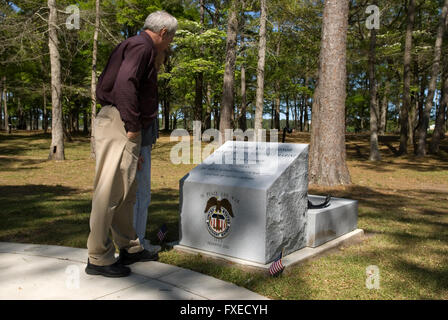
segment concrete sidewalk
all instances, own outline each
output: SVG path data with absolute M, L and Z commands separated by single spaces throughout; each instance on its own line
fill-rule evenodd
M 55 246 L 0 242 L 0 299 L 56 299 L 60 300 L 69 299 L 101 299 L 112 300 L 116 299 L 175 300 L 263 300 L 267 298 L 246 289 L 224 281 L 192 271 L 159 262 L 142 262 L 131 265 L 132 272 L 131 276 L 123 278 L 108 278 L 101 276 L 91 276 L 86 274 L 84 270 L 87 262 L 87 249 L 83 249 Z

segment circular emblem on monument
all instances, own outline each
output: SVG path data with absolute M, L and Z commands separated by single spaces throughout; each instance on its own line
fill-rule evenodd
M 208 200 L 204 213 L 206 213 L 206 224 L 208 232 L 214 237 L 220 239 L 224 238 L 229 234 L 231 223 L 231 219 L 233 216 L 233 214 L 230 202 L 226 198 L 220 201 L 213 197 Z

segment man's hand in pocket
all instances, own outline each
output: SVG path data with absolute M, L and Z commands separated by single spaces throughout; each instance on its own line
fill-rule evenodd
M 140 131 L 136 132 L 134 132 L 128 131 L 127 134 L 128 139 L 132 140 L 136 140 L 139 136 L 140 135 Z

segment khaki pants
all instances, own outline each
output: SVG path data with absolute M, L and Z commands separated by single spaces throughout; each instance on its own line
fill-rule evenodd
M 96 163 L 92 209 L 90 217 L 90 232 L 87 243 L 90 264 L 102 266 L 113 264 L 116 260 L 114 255 L 115 248 L 109 236 L 111 230 L 114 242 L 121 249 L 126 249 L 130 253 L 143 251 L 133 226 L 133 209 L 136 198 L 137 183 L 136 178 L 137 164 L 141 146 L 141 135 L 135 140 L 128 139 L 118 109 L 112 106 L 104 106 L 98 114 L 95 120 L 94 137 L 96 152 Z

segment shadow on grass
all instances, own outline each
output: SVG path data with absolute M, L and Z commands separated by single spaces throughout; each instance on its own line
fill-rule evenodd
M 31 170 L 40 169 L 37 167 L 34 166 L 45 162 L 49 160 L 45 159 L 33 159 L 11 158 L 6 158 L 0 157 L 0 172 L 6 172 L 8 171 L 13 172 L 25 170 Z
M 434 199 L 448 199 L 448 191 L 411 189 L 404 190 L 400 190 L 401 195 L 394 193 L 393 194 L 382 192 L 364 186 L 352 185 L 344 189 L 334 188 L 321 188 L 314 186 L 310 186 L 309 194 L 323 194 L 330 193 L 332 196 L 353 199 L 359 201 L 359 207 L 368 210 L 368 208 L 374 208 L 377 213 L 369 212 L 368 215 L 380 219 L 399 221 L 407 223 L 411 222 L 431 224 L 435 224 L 441 227 L 446 227 L 447 223 L 436 222 L 436 217 L 441 217 L 448 214 L 448 207 L 442 202 L 434 202 L 431 210 L 422 200 L 430 202 Z M 410 215 L 403 210 L 403 207 L 417 209 L 418 215 Z M 441 208 L 447 208 L 445 212 Z
M 51 133 L 35 132 L 30 132 L 23 131 L 15 133 L 9 135 L 5 134 L 0 134 L 0 156 L 18 156 L 34 151 L 44 152 L 49 151 L 51 140 Z M 67 147 L 75 147 L 81 145 L 89 144 L 89 137 L 80 134 L 72 135 L 72 141 L 68 142 L 66 139 L 64 142 Z
M 2 223 L 0 226 L 0 241 L 4 241 L 49 244 L 61 244 L 70 245 L 72 239 L 77 238 L 80 234 L 84 234 L 89 231 L 88 218 L 91 200 L 81 195 L 84 191 L 69 187 L 64 186 L 36 185 L 16 185 L 12 186 L 0 186 L 0 201 L 2 204 L 2 209 L 0 212 L 0 219 Z
M 442 203 L 429 204 L 436 199 L 448 199 L 448 192 L 441 191 L 410 189 L 401 191 L 401 195 L 379 192 L 368 187 L 352 186 L 344 190 L 327 188 L 311 188 L 310 193 L 324 194 L 329 193 L 335 196 L 358 200 L 360 209 L 359 216 L 359 221 L 367 226 L 364 229 L 367 234 L 377 234 L 388 238 L 387 243 L 394 243 L 394 248 L 382 248 L 381 254 L 387 256 L 387 260 L 391 261 L 395 272 L 405 274 L 409 278 L 419 282 L 419 287 L 424 287 L 439 293 L 448 288 L 448 270 L 446 262 L 441 264 L 437 267 L 429 267 L 425 265 L 417 265 L 410 259 L 399 258 L 399 254 L 405 253 L 409 257 L 415 256 L 416 248 L 420 248 L 419 254 L 423 254 L 432 260 L 434 256 L 446 256 L 448 251 L 440 252 L 440 244 L 448 249 L 448 224 L 445 219 L 448 214 L 448 207 Z M 363 256 L 373 253 L 368 250 L 359 253 Z
M 375 162 L 370 162 L 360 163 L 356 166 L 382 173 L 387 172 L 393 172 L 398 169 L 402 169 L 415 171 L 422 172 L 433 172 L 448 171 L 448 162 L 446 165 L 439 163 L 433 164 L 426 162 L 415 162 L 409 163 L 397 162 L 395 163 L 387 161 L 385 163 L 383 161 L 379 161 Z M 410 161 L 415 161 L 415 159 L 410 159 Z
M 346 134 L 346 144 L 347 160 L 356 160 L 366 162 L 362 164 L 369 169 L 371 168 L 379 172 L 392 172 L 398 168 L 405 169 L 414 170 L 422 172 L 448 170 L 448 157 L 443 151 L 436 155 L 429 154 L 424 158 L 419 158 L 414 155 L 412 146 L 408 146 L 408 154 L 403 155 L 399 155 L 399 135 L 389 135 L 379 136 L 378 139 L 380 149 L 380 153 L 384 161 L 372 162 L 368 162 L 370 151 L 370 136 L 367 134 L 358 134 L 354 135 L 350 134 Z M 441 141 L 440 149 L 445 152 L 448 151 L 448 139 L 446 139 Z M 443 161 L 447 164 L 445 165 L 435 164 L 428 163 L 428 159 Z M 396 159 L 403 160 L 403 161 L 395 163 L 389 162 Z M 388 168 L 385 169 L 384 162 L 386 160 Z
M 14 131 L 14 132 L 10 134 L 6 134 L 2 133 L 0 135 L 0 142 L 6 141 L 17 140 L 27 140 L 29 141 L 37 139 L 51 139 L 51 133 L 47 133 L 45 134 L 42 132 L 34 132 L 18 131 Z
M 369 250 L 363 252 L 363 256 L 368 256 L 382 260 L 385 256 L 394 257 L 394 259 L 388 259 L 392 264 L 386 268 L 389 274 L 393 269 L 395 275 L 390 279 L 386 280 L 390 286 L 393 277 L 403 280 L 403 277 L 409 281 L 409 287 L 406 289 L 416 288 L 424 288 L 434 296 L 426 296 L 419 290 L 413 293 L 418 296 L 417 299 L 434 299 L 434 297 L 442 297 L 448 287 L 448 259 L 446 255 L 446 251 L 442 251 L 439 249 L 431 249 L 434 254 L 442 257 L 438 267 L 430 267 L 421 263 L 416 263 L 412 254 L 412 247 L 416 247 L 415 238 L 417 237 L 408 234 L 404 234 L 400 232 L 387 233 L 394 237 L 399 237 L 404 241 L 410 243 L 409 247 L 403 246 L 396 248 L 383 248 L 380 254 L 380 259 L 377 251 Z
M 424 267 L 408 261 L 401 259 L 395 262 L 394 267 L 404 273 L 410 274 L 414 282 L 417 282 L 420 287 L 430 287 L 432 292 L 432 293 L 440 295 L 448 288 L 448 267 L 446 266 L 442 269 L 436 269 Z M 429 299 L 430 297 L 420 294 L 420 299 Z
M 91 208 L 91 194 L 85 194 L 84 190 L 63 186 L 35 185 L 11 186 L 0 186 L 0 200 L 2 207 L 0 214 L 0 241 L 62 245 L 80 247 L 85 248 L 89 230 L 89 220 Z M 168 227 L 167 242 L 175 241 L 179 239 L 178 227 L 179 217 L 178 190 L 166 188 L 152 190 L 152 197 L 148 217 L 147 237 L 154 243 L 158 243 L 157 233 L 161 225 L 165 223 Z
M 52 138 L 50 134 L 37 133 L 21 134 L 20 133 L 7 135 L 3 134 L 0 135 L 0 144 L 5 144 L 1 146 L 0 153 L 1 156 L 14 156 L 21 155 L 32 150 L 39 149 L 41 150 L 49 148 L 49 144 L 46 141 L 41 143 L 37 143 L 36 140 L 48 140 Z

